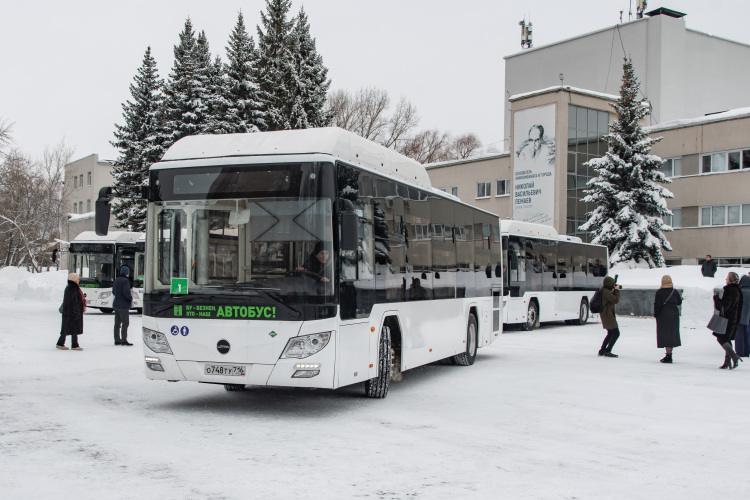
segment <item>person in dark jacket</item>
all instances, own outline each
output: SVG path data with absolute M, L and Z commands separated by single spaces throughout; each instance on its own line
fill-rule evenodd
M 82 334 L 83 324 L 83 313 L 85 310 L 85 302 L 79 286 L 79 276 L 75 273 L 70 273 L 68 277 L 68 283 L 64 293 L 64 298 L 62 306 L 62 323 L 60 336 L 56 345 L 56 349 L 67 350 L 69 349 L 64 345 L 66 336 L 71 336 L 71 350 L 82 351 L 77 339 L 78 335 Z
M 132 307 L 132 297 L 129 278 L 128 277 L 130 272 L 128 266 L 123 266 L 120 270 L 120 276 L 113 282 L 113 293 L 114 297 L 113 306 L 115 313 L 114 340 L 115 345 L 122 345 L 129 346 L 134 344 L 129 343 L 127 339 L 127 334 L 129 323 L 129 311 Z
M 719 368 L 724 369 L 735 369 L 738 365 L 738 361 L 742 359 L 736 354 L 732 347 L 731 341 L 735 339 L 736 332 L 739 325 L 740 316 L 743 305 L 743 296 L 739 286 L 739 277 L 735 272 L 730 272 L 725 280 L 727 284 L 724 288 L 722 297 L 714 296 L 714 305 L 716 309 L 722 312 L 722 316 L 728 320 L 726 331 L 722 334 L 714 333 L 719 343 L 725 350 L 725 363 Z
M 670 276 L 666 275 L 662 277 L 662 284 L 660 289 L 656 293 L 654 307 L 654 316 L 656 320 L 657 328 L 657 348 L 666 348 L 666 354 L 664 358 L 659 361 L 662 363 L 672 363 L 672 352 L 674 347 L 679 347 L 681 344 L 679 328 L 680 328 L 680 314 L 679 307 L 682 303 L 680 293 L 674 289 L 672 280 Z
M 603 281 L 602 296 L 602 311 L 600 314 L 603 328 L 607 330 L 607 335 L 605 338 L 598 355 L 608 357 L 617 358 L 618 356 L 612 353 L 612 349 L 620 334 L 616 317 L 616 305 L 620 299 L 620 286 L 615 284 L 613 277 L 606 276 Z
M 712 260 L 711 255 L 707 255 L 705 260 L 701 267 L 701 272 L 704 277 L 709 277 L 713 278 L 715 275 L 717 269 L 717 265 L 716 261 Z
M 735 339 L 735 352 L 741 357 L 746 357 L 750 356 L 750 275 L 746 275 L 741 277 L 739 284 L 742 295 L 743 301 L 738 330 Z
M 312 273 L 317 274 L 319 282 L 328 282 L 332 273 L 332 263 L 330 258 L 331 254 L 329 247 L 320 240 L 315 246 L 313 251 L 308 257 L 307 261 L 303 267 L 299 267 L 298 270 L 306 270 Z

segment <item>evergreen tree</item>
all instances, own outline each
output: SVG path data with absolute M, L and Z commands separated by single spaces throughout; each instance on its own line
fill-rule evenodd
M 148 185 L 148 172 L 151 165 L 161 159 L 165 150 L 161 143 L 159 113 L 163 98 L 162 93 L 163 81 L 159 77 L 155 61 L 148 46 L 144 56 L 142 66 L 138 69 L 130 88 L 132 101 L 127 101 L 122 105 L 125 125 L 115 125 L 115 140 L 110 143 L 120 151 L 113 167 L 113 175 L 115 179 L 115 186 L 137 186 Z M 118 198 L 113 204 L 113 212 L 117 221 L 114 226 L 132 231 L 144 231 L 146 227 L 146 206 L 142 203 L 134 200 Z
M 209 109 L 206 100 L 211 63 L 205 36 L 202 32 L 200 44 L 196 36 L 189 18 L 187 18 L 184 29 L 180 34 L 180 43 L 174 47 L 174 65 L 164 90 L 165 96 L 163 110 L 164 127 L 162 133 L 166 149 L 182 137 L 203 133 L 209 118 Z
M 596 204 L 597 208 L 591 213 L 589 220 L 579 229 L 593 232 L 595 236 L 593 243 L 606 245 L 610 253 L 610 264 L 632 260 L 645 260 L 651 268 L 665 266 L 662 249 L 671 251 L 671 246 L 664 235 L 664 231 L 672 231 L 671 227 L 663 222 L 662 217 L 673 214 L 666 206 L 665 198 L 673 198 L 673 194 L 658 183 L 671 183 L 660 170 L 663 164 L 662 159 L 649 153 L 653 144 L 663 138 L 652 139 L 644 134 L 640 121 L 651 112 L 636 98 L 641 87 L 634 73 L 631 59 L 625 58 L 623 81 L 620 91 L 620 97 L 613 106 L 618 114 L 617 120 L 610 126 L 610 133 L 603 138 L 610 144 L 606 157 L 590 160 L 588 164 L 598 175 L 588 182 L 584 202 Z
M 241 133 L 266 130 L 267 126 L 263 110 L 263 104 L 259 95 L 260 91 L 256 65 L 257 59 L 254 40 L 247 32 L 241 11 L 234 29 L 230 36 L 227 52 L 228 62 L 225 68 L 226 77 L 225 81 L 227 106 L 225 122 L 235 124 L 232 132 Z
M 302 7 L 299 12 L 293 34 L 296 41 L 295 61 L 299 77 L 298 78 L 299 85 L 297 94 L 299 98 L 298 102 L 304 110 L 307 127 L 324 127 L 329 126 L 333 119 L 333 114 L 330 110 L 326 111 L 325 108 L 327 93 L 331 83 L 327 76 L 328 69 L 324 66 L 322 56 L 317 52 L 315 39 L 311 35 L 307 15 Z
M 258 36 L 258 81 L 260 88 L 260 97 L 265 105 L 267 130 L 286 130 L 304 124 L 303 116 L 304 112 L 301 100 L 296 91 L 299 86 L 295 60 L 296 39 L 293 34 L 295 19 L 286 19 L 291 6 L 291 0 L 266 0 L 266 13 L 261 12 L 261 20 L 264 30 L 257 26 Z M 296 108 L 293 119 L 292 108 Z

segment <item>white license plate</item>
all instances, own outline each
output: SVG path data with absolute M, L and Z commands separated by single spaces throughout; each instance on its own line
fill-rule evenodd
M 205 374 L 208 375 L 238 376 L 244 376 L 246 373 L 246 367 L 242 366 L 222 365 L 205 365 Z

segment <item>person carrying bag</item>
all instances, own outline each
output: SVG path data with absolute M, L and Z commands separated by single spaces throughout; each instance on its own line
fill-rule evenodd
M 682 303 L 682 299 L 679 292 L 674 289 L 672 280 L 670 276 L 664 275 L 661 281 L 661 287 L 656 293 L 654 307 L 654 316 L 656 320 L 657 332 L 657 348 L 665 348 L 666 352 L 665 357 L 659 362 L 670 364 L 672 363 L 672 354 L 673 348 L 681 346 L 680 331 L 680 314 L 679 307 Z
M 723 290 L 723 294 L 721 298 L 717 295 L 713 297 L 715 309 L 721 312 L 717 316 L 716 313 L 709 323 L 708 328 L 714 332 L 713 334 L 719 343 L 725 351 L 725 359 L 724 364 L 719 368 L 724 369 L 735 369 L 738 365 L 738 361 L 743 361 L 734 351 L 731 343 L 735 338 L 737 329 L 739 325 L 743 302 L 743 296 L 739 286 L 739 277 L 735 272 L 730 272 L 726 279 L 726 285 Z

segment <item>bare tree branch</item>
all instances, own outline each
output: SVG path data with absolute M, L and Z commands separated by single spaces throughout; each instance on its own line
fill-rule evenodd
M 481 152 L 482 144 L 476 134 L 472 133 L 466 133 L 453 140 L 449 148 L 449 155 L 454 159 L 465 159 L 474 156 L 480 152 Z

